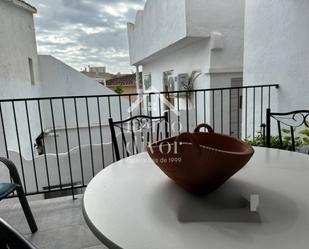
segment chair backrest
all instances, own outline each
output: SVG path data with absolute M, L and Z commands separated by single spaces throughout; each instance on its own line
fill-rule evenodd
M 111 134 L 112 142 L 115 154 L 115 157 L 117 161 L 121 159 L 120 152 L 119 144 L 117 139 L 120 135 L 123 158 L 140 152 L 141 148 L 138 144 L 146 144 L 161 140 L 161 139 L 169 137 L 168 126 L 168 114 L 166 111 L 163 116 L 155 116 L 157 117 L 141 115 L 135 116 L 125 120 L 115 122 L 112 118 L 109 118 L 109 122 Z M 115 127 L 121 132 L 116 133 Z M 137 134 L 139 134 L 139 138 L 137 138 Z M 128 144 L 128 139 L 130 140 Z
M 37 249 L 29 242 L 18 232 L 15 229 L 2 219 L 0 217 L 0 249 L 4 248 L 7 249 Z
M 298 110 L 290 112 L 284 113 L 277 113 L 271 112 L 271 109 L 267 109 L 266 116 L 266 146 L 271 148 L 271 122 L 273 118 L 276 121 L 277 125 L 279 138 L 280 148 L 284 148 L 284 142 L 289 144 L 292 151 L 296 151 L 296 143 L 298 139 L 295 137 L 296 129 L 303 126 L 309 128 L 309 110 Z M 285 135 L 287 136 L 283 136 L 283 132 Z

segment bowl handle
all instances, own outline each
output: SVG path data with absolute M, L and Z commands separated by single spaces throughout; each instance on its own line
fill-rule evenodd
M 214 133 L 214 132 L 213 128 L 209 125 L 205 123 L 199 125 L 194 129 L 194 133 L 199 133 L 201 128 L 207 128 L 209 134 L 210 133 Z
M 180 147 L 181 147 L 183 140 L 187 139 L 188 141 L 189 139 L 192 144 L 192 145 L 198 153 L 200 156 L 201 152 L 201 149 L 198 142 L 194 136 L 190 133 L 183 133 L 179 135 L 175 140 L 176 143 L 180 145 Z

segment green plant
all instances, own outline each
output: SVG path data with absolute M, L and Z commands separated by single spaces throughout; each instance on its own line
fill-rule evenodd
M 290 135 L 291 133 L 291 131 L 288 129 L 282 129 L 283 134 L 285 134 L 287 135 L 283 136 L 283 143 L 285 143 L 288 147 L 288 149 L 291 149 L 291 148 L 289 148 L 289 144 L 292 147 L 291 142 L 292 144 L 292 139 Z M 294 138 L 295 140 L 295 147 L 297 148 L 302 146 L 303 144 L 302 138 L 299 136 L 298 136 Z M 293 132 L 295 132 L 295 128 L 294 130 Z
M 270 146 L 271 148 L 275 148 L 287 150 L 292 150 L 292 139 L 290 135 L 290 130 L 288 129 L 282 129 L 283 136 L 282 139 L 282 147 L 280 144 L 280 139 L 278 135 L 274 136 L 270 136 Z M 309 129 L 305 129 L 299 132 L 297 137 L 295 137 L 295 147 L 298 148 L 309 145 Z M 245 142 L 253 146 L 266 147 L 266 145 L 264 137 L 262 133 L 263 132 L 259 132 L 257 136 L 252 139 L 248 138 L 245 139 Z
M 309 145 L 309 129 L 304 129 L 306 130 L 303 130 L 299 133 L 304 136 L 302 139 L 304 144 L 307 145 Z
M 120 85 L 118 87 L 117 85 L 114 91 L 118 94 L 122 94 L 124 91 L 124 87 Z

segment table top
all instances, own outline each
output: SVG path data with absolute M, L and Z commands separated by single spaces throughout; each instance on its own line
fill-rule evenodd
M 209 196 L 196 196 L 184 191 L 160 171 L 145 152 L 122 160 L 101 171 L 89 184 L 84 194 L 83 211 L 87 224 L 97 237 L 109 248 L 144 249 L 167 249 L 232 248 L 272 248 L 289 249 L 308 248 L 309 240 L 309 156 L 304 154 L 265 148 L 255 148 L 255 153 L 250 162 L 219 189 Z M 253 194 L 259 196 L 260 200 L 257 217 L 253 217 L 238 206 L 242 199 L 248 199 Z

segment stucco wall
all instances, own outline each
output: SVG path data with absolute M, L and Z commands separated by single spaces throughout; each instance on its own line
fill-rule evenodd
M 111 115 L 116 120 L 120 119 L 120 110 L 119 105 L 121 101 L 122 109 L 122 117 L 125 118 L 130 115 L 127 111 L 129 103 L 127 99 L 119 98 L 113 91 L 82 74 L 65 64 L 51 56 L 39 56 L 39 64 L 41 84 L 36 87 L 36 91 L 32 90 L 31 86 L 24 87 L 32 97 L 53 97 L 62 96 L 95 95 L 105 95 L 110 94 L 116 96 L 110 98 L 111 108 Z M 32 149 L 36 138 L 41 132 L 38 105 L 37 101 L 28 101 L 27 104 L 29 116 L 29 122 L 31 130 L 31 142 L 29 135 L 29 129 L 25 103 L 24 101 L 19 101 L 14 104 L 17 123 L 16 129 L 13 113 L 13 107 L 10 102 L 1 104 L 8 149 L 12 151 L 21 151 L 22 155 L 28 159 L 32 158 Z M 64 117 L 62 101 L 58 99 L 53 101 L 53 107 L 55 127 L 59 129 L 57 132 L 57 139 L 59 152 L 63 152 L 67 151 Z M 67 124 L 70 129 L 69 134 L 70 148 L 72 149 L 78 145 L 76 130 L 76 120 L 74 103 L 73 99 L 64 100 Z M 89 138 L 88 121 L 86 105 L 86 99 L 77 99 L 77 106 L 79 122 L 81 129 L 81 144 L 90 144 Z M 93 140 L 93 144 L 100 144 L 98 124 L 99 124 L 97 98 L 88 98 L 89 118 Z M 48 101 L 40 101 L 44 132 L 53 128 L 50 102 Z M 109 127 L 105 128 L 108 121 L 109 114 L 107 98 L 100 98 L 101 123 L 104 125 L 103 129 L 104 141 L 110 140 L 108 135 Z M 45 141 L 49 153 L 55 152 L 54 137 L 48 136 Z M 1 153 L 5 156 L 4 145 L 4 136 L 1 123 L 0 129 Z M 22 98 L 24 92 L 15 89 L 15 91 L 19 93 Z M 8 89 L 14 91 L 14 86 L 8 85 Z M 16 130 L 18 128 L 18 137 Z M 19 138 L 20 149 L 18 145 Z M 35 148 L 33 153 L 36 154 Z
M 190 0 L 171 0 L 167 1 L 163 0 L 147 0 L 144 11 L 139 11 L 136 16 L 135 24 L 128 24 L 128 30 L 131 64 L 137 64 L 150 57 L 155 55 L 161 51 L 167 49 L 171 50 L 176 45 L 180 48 L 196 41 L 196 38 L 209 38 L 213 32 L 220 32 L 224 38 L 224 45 L 227 49 L 219 54 L 217 59 L 214 57 L 214 64 L 218 59 L 221 63 L 222 67 L 222 53 L 227 67 L 242 67 L 243 49 L 244 4 L 244 0 L 234 0 L 236 1 L 224 0 L 217 1 L 211 0 Z M 237 51 L 233 50 L 234 47 Z
M 40 92 L 40 96 L 61 96 L 84 95 L 94 95 L 115 94 L 114 92 L 104 86 L 100 84 L 96 81 L 84 75 L 52 56 L 48 55 L 39 55 L 39 65 L 41 81 L 42 81 Z
M 214 69 L 217 70 L 226 71 L 241 72 L 243 64 L 243 45 L 245 0 L 236 0 L 232 1 L 228 0 L 222 0 L 218 1 L 214 0 L 196 0 L 192 1 L 186 0 L 186 14 L 187 36 L 195 37 L 210 36 L 214 33 L 217 33 L 221 35 L 221 44 L 212 44 L 211 46 L 222 46 L 222 49 L 212 49 L 210 65 L 210 70 Z
M 40 74 L 42 81 L 40 92 L 40 97 L 71 96 L 80 96 L 103 95 L 115 95 L 115 97 L 111 97 L 110 101 L 111 101 L 112 110 L 118 106 L 119 106 L 119 102 L 118 95 L 113 91 L 94 80 L 84 75 L 62 62 L 51 56 L 45 55 L 39 55 Z M 86 100 L 85 98 L 77 102 L 77 108 L 82 111 L 79 112 L 80 118 L 80 125 L 88 125 L 86 110 Z M 55 100 L 54 104 L 56 123 L 60 122 L 60 126 L 64 127 L 63 121 L 62 106 L 61 100 Z M 67 117 L 69 121 L 68 125 L 72 126 L 76 125 L 75 118 L 75 114 L 73 102 L 71 98 L 66 105 L 68 109 Z M 99 101 L 104 101 L 102 112 L 102 119 L 106 125 L 109 116 L 108 111 L 107 98 L 103 98 Z M 97 110 L 97 98 L 89 98 L 88 101 L 90 111 L 92 112 Z M 123 107 L 122 113 L 125 118 L 128 114 L 125 109 L 128 105 L 128 100 L 121 99 Z M 51 128 L 52 123 L 51 122 L 50 115 L 46 115 L 49 116 L 45 125 L 45 128 Z M 50 114 L 50 107 L 49 103 L 45 103 L 44 107 Z M 97 119 L 97 114 L 93 121 L 90 115 L 90 121 L 98 123 Z M 118 113 L 119 109 L 117 109 Z
M 300 109 L 309 109 L 308 99 L 309 93 L 309 87 L 308 83 L 309 75 L 309 49 L 308 45 L 309 37 L 308 27 L 309 21 L 309 1 L 305 0 L 288 0 L 284 1 L 278 0 L 261 0 L 257 1 L 247 0 L 246 5 L 245 40 L 244 73 L 244 79 L 247 85 L 251 85 L 275 83 L 280 85 L 280 89 L 273 91 L 271 95 L 272 110 L 282 112 Z M 249 114 L 252 122 L 252 111 Z M 264 104 L 264 110 L 268 107 Z
M 165 55 L 159 58 L 148 63 L 143 65 L 143 75 L 151 73 L 152 86 L 156 88 L 159 91 L 163 91 L 163 72 L 171 70 L 174 70 L 174 75 L 176 76 L 182 73 L 190 73 L 194 70 L 199 70 L 202 72 L 208 71 L 210 61 L 209 39 L 203 39 L 201 40 L 181 49 Z M 209 87 L 209 78 L 204 74 L 196 81 L 196 88 L 205 88 Z
M 33 16 L 32 13 L 9 2 L 5 1 L 0 1 L 0 84 L 1 88 L 0 95 L 0 99 L 11 98 L 16 98 L 33 97 L 38 95 L 40 82 L 39 81 L 38 59 L 37 54 Z M 3 125 L 6 131 L 5 135 L 8 142 L 8 147 L 14 150 L 18 150 L 18 138 L 20 141 L 20 149 L 30 157 L 30 142 L 28 134 L 28 129 L 26 111 L 26 104 L 23 102 L 19 102 L 14 105 L 17 123 L 17 128 L 15 125 L 13 111 L 13 107 L 11 103 L 1 103 L 2 112 L 4 121 Z M 31 114 L 32 103 L 27 103 L 29 114 L 29 120 L 31 128 L 34 129 L 33 137 L 38 134 L 35 134 L 38 127 L 38 123 L 32 120 L 33 116 Z M 31 84 L 30 72 L 28 58 L 31 58 L 33 62 L 35 85 Z M 0 130 L 1 152 L 5 156 L 4 146 L 2 124 Z M 15 134 L 18 129 L 19 137 Z
M 138 11 L 136 15 L 135 24 L 128 24 L 128 33 L 130 49 L 130 56 L 131 64 L 135 64 L 135 62 L 139 61 L 160 50 L 169 46 L 169 45 L 186 37 L 185 0 L 148 0 L 146 3 L 143 11 Z
M 127 110 L 129 106 L 129 100 L 124 98 L 119 98 L 117 94 L 108 88 L 100 84 L 96 81 L 84 75 L 62 62 L 51 56 L 43 55 L 39 55 L 40 75 L 42 80 L 41 91 L 41 96 L 67 96 L 115 95 L 110 98 L 111 110 L 111 116 L 116 120 L 120 119 L 120 109 L 123 118 L 127 118 L 129 114 Z M 53 100 L 53 106 L 55 123 L 55 127 L 58 128 L 57 136 L 59 151 L 64 152 L 67 150 L 63 108 L 61 100 Z M 76 129 L 76 121 L 74 101 L 71 97 L 70 99 L 65 100 L 65 109 L 67 121 L 67 126 L 71 128 L 69 132 L 70 142 L 70 148 L 75 148 L 78 144 Z M 79 122 L 81 130 L 82 144 L 90 144 L 88 127 L 87 104 L 85 98 L 76 99 Z M 99 131 L 98 106 L 97 98 L 88 98 L 89 120 L 91 125 L 92 137 L 92 142 L 96 144 L 100 143 Z M 108 121 L 109 115 L 108 98 L 99 98 L 101 122 L 103 126 L 103 133 L 105 141 L 109 139 L 109 133 Z M 42 108 L 46 111 L 43 113 L 44 125 L 45 130 L 53 128 L 51 113 L 50 103 L 42 101 Z M 55 152 L 54 136 L 45 138 L 48 142 L 48 152 L 51 153 Z M 118 108 L 121 104 L 122 109 Z
M 208 39 L 203 39 L 179 50 L 161 57 L 148 63 L 143 65 L 143 72 L 145 76 L 151 73 L 152 87 L 151 91 L 163 91 L 163 72 L 170 70 L 173 70 L 173 75 L 176 76 L 182 73 L 190 73 L 194 70 L 199 70 L 203 73 L 196 81 L 194 85 L 194 89 L 204 89 L 226 87 L 231 87 L 231 78 L 242 78 L 242 73 L 204 73 L 209 71 L 210 63 L 210 47 L 211 41 Z M 197 123 L 201 123 L 205 121 L 210 124 L 215 124 L 216 130 L 221 131 L 221 93 L 219 90 L 215 95 L 215 102 L 214 108 L 215 116 L 214 118 L 212 108 L 213 104 L 212 99 L 212 94 L 206 93 L 206 106 L 204 106 L 204 99 L 203 92 L 197 94 L 197 106 L 198 110 L 197 115 Z M 224 126 L 223 133 L 230 133 L 229 121 L 230 117 L 229 112 L 230 109 L 229 104 L 229 91 L 223 91 L 223 98 Z M 190 121 L 191 125 L 189 130 L 193 129 L 196 123 L 195 118 L 195 109 L 194 105 L 195 101 L 193 97 L 189 105 L 192 109 L 190 114 L 191 118 Z M 186 101 L 184 97 L 179 100 L 180 109 L 186 109 Z M 237 121 L 238 120 L 232 122 L 232 133 L 236 134 L 237 129 L 236 124 L 233 123 Z M 180 121 L 184 124 L 184 130 L 186 127 L 186 122 L 185 117 L 186 113 L 182 113 L 184 119 Z M 237 106 L 236 96 L 233 96 L 232 104 Z M 180 90 L 177 83 L 175 83 L 175 90 Z M 231 116 L 235 116 L 235 109 Z M 206 117 L 204 120 L 204 113 L 206 113 Z M 177 105 L 178 101 L 174 104 Z
M 170 52 L 163 56 L 161 56 L 157 59 L 143 65 L 143 75 L 151 74 L 152 87 L 153 87 L 152 91 L 164 91 L 163 78 L 163 73 L 170 70 L 173 70 L 173 75 L 177 77 L 179 73 L 180 74 L 186 73 L 190 74 L 194 70 L 198 70 L 202 72 L 202 74 L 197 80 L 195 84 L 195 89 L 202 89 L 210 87 L 210 76 L 204 73 L 208 70 L 210 57 L 209 54 L 209 39 L 202 39 L 183 48 L 172 52 Z M 184 98 L 179 100 L 180 109 L 185 109 L 186 105 Z M 180 90 L 177 83 L 175 83 L 175 91 Z M 185 116 L 183 116 L 183 124 L 185 124 Z M 195 127 L 191 126 L 189 130 L 191 130 Z M 191 125 L 195 124 L 195 120 Z M 196 115 L 191 115 L 192 118 Z M 199 99 L 201 102 L 202 100 L 200 97 Z M 203 104 L 199 102 L 200 106 Z M 200 121 L 202 118 L 200 116 Z M 194 110 L 191 111 L 194 113 Z
M 181 3 L 179 7 L 184 7 L 185 17 L 176 19 L 175 13 L 169 13 L 169 9 L 163 3 L 159 14 L 154 11 L 158 9 L 157 5 L 162 1 L 151 0 L 147 0 L 144 12 L 138 12 L 136 18 L 135 25 L 129 24 L 128 29 L 130 44 L 130 51 L 131 63 L 142 64 L 144 76 L 150 74 L 153 88 L 152 90 L 163 91 L 163 72 L 173 70 L 173 75 L 177 76 L 182 73 L 190 73 L 194 70 L 200 70 L 202 74 L 195 83 L 194 89 L 203 89 L 225 87 L 230 87 L 232 78 L 242 78 L 243 56 L 244 12 L 244 0 L 231 1 L 223 0 L 222 1 L 204 0 L 185 1 L 185 7 Z M 206 107 L 204 107 L 204 96 L 198 96 L 197 101 L 198 113 L 197 118 L 197 122 L 204 122 L 204 108 L 207 116 L 205 121 L 211 124 L 216 122 L 216 128 L 221 123 L 219 119 L 222 115 L 218 115 L 214 118 L 212 114 L 212 96 L 206 96 Z M 162 36 L 159 31 L 169 27 L 171 21 L 176 21 L 182 27 L 177 30 L 171 29 Z M 224 115 L 226 121 L 229 117 L 229 99 L 225 97 L 224 104 Z M 153 25 L 155 19 L 151 18 L 157 13 L 157 19 L 160 20 L 160 25 Z M 185 99 L 180 99 L 180 109 L 185 109 Z M 230 130 L 229 124 L 225 124 L 224 132 L 228 133 Z M 178 5 L 179 1 L 168 1 L 172 4 Z M 182 32 L 185 29 L 185 37 L 180 39 Z M 190 110 L 195 113 L 193 101 L 190 106 L 194 109 Z M 137 29 L 143 25 L 144 29 L 137 32 Z M 151 48 L 151 51 L 145 51 L 144 47 Z M 170 42 L 162 46 L 161 41 Z M 179 90 L 177 82 L 174 90 Z M 134 38 L 138 35 L 139 40 Z M 219 104 L 215 102 L 216 108 Z M 196 121 L 192 119 L 194 125 Z
M 34 76 L 36 84 L 39 84 L 38 60 L 35 36 L 35 32 L 32 13 L 16 6 L 6 1 L 0 1 L 0 83 L 1 87 L 0 98 L 34 96 L 36 92 L 36 86 L 31 85 L 28 57 L 33 59 Z

